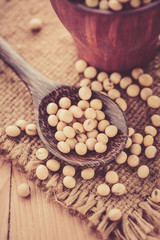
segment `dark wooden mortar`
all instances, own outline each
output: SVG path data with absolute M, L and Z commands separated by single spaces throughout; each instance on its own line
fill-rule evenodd
M 72 3 L 68 0 L 50 0 L 55 11 L 62 22 L 74 38 L 76 47 L 77 47 L 79 57 L 87 61 L 91 65 L 103 70 L 110 72 L 114 71 L 127 72 L 133 68 L 138 66 L 142 66 L 149 62 L 154 57 L 156 46 L 158 36 L 160 32 L 160 0 L 158 0 L 140 8 L 115 12 L 107 10 L 91 9 L 82 4 Z

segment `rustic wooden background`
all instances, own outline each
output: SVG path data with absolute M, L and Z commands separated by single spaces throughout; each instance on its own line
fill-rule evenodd
M 46 198 L 44 194 L 32 181 L 28 181 L 23 173 L 20 173 L 17 169 L 0 157 L 0 240 L 8 240 L 6 239 L 15 240 L 69 240 L 93 240 L 97 239 L 96 234 L 87 228 L 85 222 L 67 212 L 63 207 L 56 203 L 50 202 Z M 17 189 L 18 185 L 23 182 L 28 183 L 31 188 L 31 197 L 27 198 L 22 198 L 18 196 Z

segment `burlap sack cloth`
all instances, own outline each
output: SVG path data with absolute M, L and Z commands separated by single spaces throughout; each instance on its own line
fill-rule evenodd
M 17 119 L 25 119 L 29 122 L 34 122 L 34 117 L 32 100 L 28 90 L 18 77 L 0 59 L 0 145 L 1 153 L 4 157 L 6 161 L 10 161 L 20 169 L 25 172 L 28 178 L 33 179 L 46 194 L 48 197 L 57 201 L 80 216 L 87 220 L 89 226 L 93 227 L 99 234 L 102 239 L 107 239 L 109 235 L 113 239 L 141 240 L 146 239 L 160 239 L 160 205 L 153 203 L 149 197 L 152 191 L 156 187 L 160 187 L 160 175 L 159 171 L 160 165 L 159 150 L 155 159 L 148 160 L 144 156 L 144 148 L 140 157 L 140 165 L 147 164 L 150 169 L 149 177 L 144 180 L 137 177 L 137 168 L 132 169 L 126 163 L 119 166 L 114 162 L 105 167 L 105 169 L 97 170 L 94 179 L 87 181 L 81 179 L 79 169 L 77 169 L 76 178 L 76 187 L 72 190 L 66 189 L 62 183 L 63 176 L 61 170 L 57 173 L 53 174 L 50 172 L 48 179 L 44 181 L 37 180 L 35 173 L 36 166 L 42 162 L 36 159 L 35 154 L 36 150 L 43 145 L 38 137 L 30 137 L 23 133 L 17 139 L 12 139 L 6 136 L 4 130 L 7 125 L 14 124 Z M 56 80 L 71 84 L 77 83 L 79 78 L 74 68 L 74 64 L 77 58 L 76 51 L 71 37 L 59 21 L 52 9 L 49 1 L 41 0 L 21 0 L 8 1 L 0 0 L 0 33 L 17 51 L 25 60 L 47 77 Z M 128 106 L 126 113 L 129 125 L 135 128 L 137 132 L 144 134 L 144 127 L 151 123 L 150 116 L 158 111 L 147 107 L 146 103 L 138 97 L 131 99 L 122 91 L 122 96 L 127 100 Z M 98 184 L 103 183 L 106 169 L 116 170 L 119 176 L 119 181 L 125 185 L 127 189 L 127 194 L 119 197 L 111 195 L 104 197 L 97 195 L 96 190 Z M 160 51 L 158 50 L 155 58 L 145 70 L 154 76 L 153 93 L 160 96 Z M 107 209 L 114 206 L 122 210 L 123 216 L 121 221 L 112 223 L 108 220 L 107 213 Z M 38 33 L 32 33 L 28 28 L 28 22 L 33 17 L 39 17 L 44 21 L 43 29 Z M 156 135 L 154 145 L 160 150 L 160 136 Z

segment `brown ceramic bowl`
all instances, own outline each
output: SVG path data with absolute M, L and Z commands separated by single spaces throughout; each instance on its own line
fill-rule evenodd
M 115 12 L 107 10 L 93 9 L 89 8 L 84 5 L 76 3 L 72 3 L 68 0 L 50 0 L 53 7 L 58 16 L 64 25 L 66 27 L 73 37 L 77 48 L 79 57 L 86 60 L 89 64 L 106 71 L 110 72 L 114 71 L 127 72 L 133 68 L 138 66 L 142 66 L 146 64 L 154 57 L 156 48 L 157 39 L 160 32 L 160 0 L 157 0 L 145 6 L 136 9 L 126 10 L 118 12 Z

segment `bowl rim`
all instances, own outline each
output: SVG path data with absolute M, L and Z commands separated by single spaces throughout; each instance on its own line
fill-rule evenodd
M 70 0 L 65 0 L 72 5 L 77 9 L 79 9 L 85 11 L 89 13 L 95 13 L 101 15 L 130 15 L 139 14 L 143 12 L 151 10 L 151 9 L 156 7 L 156 6 L 160 5 L 160 0 L 155 0 L 155 1 L 140 7 L 132 9 L 126 10 L 117 11 L 105 10 L 94 8 L 90 8 L 88 7 L 83 4 L 71 2 Z

